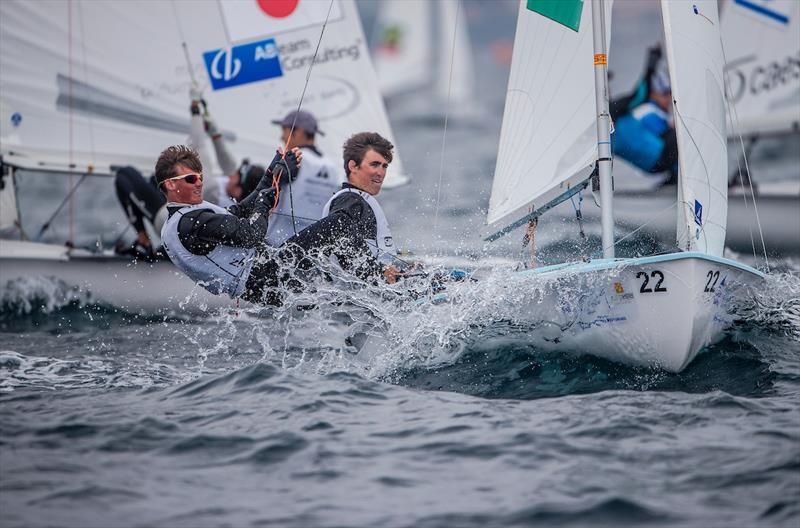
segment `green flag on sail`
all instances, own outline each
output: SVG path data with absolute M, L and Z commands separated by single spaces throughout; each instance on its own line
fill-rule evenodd
M 579 29 L 584 0 L 527 0 L 527 9 L 536 12 L 577 32 Z

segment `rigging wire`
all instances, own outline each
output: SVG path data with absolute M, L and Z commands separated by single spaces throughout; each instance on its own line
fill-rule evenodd
M 765 265 L 767 272 L 769 272 L 770 267 L 762 228 L 759 215 L 750 171 L 743 139 L 739 126 L 738 114 L 735 105 L 734 101 L 729 101 L 727 108 L 731 123 L 736 131 L 741 148 L 750 192 L 751 196 L 764 257 Z M 725 92 L 730 93 L 729 77 L 723 73 L 723 81 L 725 85 Z M 720 41 L 723 57 L 723 62 L 727 65 L 727 58 L 725 53 L 725 49 L 720 33 Z M 740 179 L 742 178 L 741 169 L 737 158 L 737 167 Z M 747 205 L 746 193 L 742 193 L 746 209 Z M 754 249 L 754 258 L 755 256 L 755 246 Z
M 695 140 L 690 130 L 678 108 L 677 101 L 673 100 L 673 107 L 677 116 L 682 124 L 685 131 L 698 153 L 701 154 L 701 150 Z M 709 195 L 709 200 L 713 190 L 717 190 L 712 187 L 708 168 L 704 158 L 702 155 L 698 155 L 703 167 Z M 700 225 L 700 231 L 703 235 L 705 243 L 708 244 L 708 242 L 705 231 L 705 222 Z M 687 251 L 692 237 L 691 238 L 690 222 L 687 226 Z M 685 206 L 687 206 L 693 209 L 694 205 L 684 201 L 680 201 Z M 725 188 L 720 194 L 724 194 L 725 201 L 727 198 L 727 184 Z M 726 233 L 727 230 L 727 224 L 726 225 L 721 226 Z
M 296 126 L 297 114 L 300 110 L 303 102 L 310 79 L 311 73 L 317 57 L 318 53 L 331 12 L 334 0 L 330 0 L 329 6 L 326 15 L 314 53 L 307 72 L 305 81 L 297 107 L 297 109 L 283 151 L 284 160 L 288 149 L 289 142 Z M 297 228 L 295 219 L 292 190 L 292 175 L 289 174 L 288 182 L 290 209 L 292 221 L 293 234 L 297 235 Z M 280 191 L 279 181 L 273 177 L 273 184 L 276 189 L 275 201 L 271 213 L 277 208 Z
M 72 51 L 73 30 L 72 17 L 72 0 L 69 0 L 67 4 L 68 16 L 68 74 L 69 78 L 68 91 L 69 104 L 68 117 L 68 152 L 69 166 L 72 167 L 74 163 L 74 146 L 73 139 L 74 119 L 73 106 L 74 108 L 73 89 L 73 81 L 72 68 L 73 64 Z M 77 187 L 77 185 L 73 187 L 73 175 L 71 171 L 67 182 L 71 188 L 67 195 L 67 199 L 69 203 L 68 211 L 69 223 L 69 238 L 66 245 L 71 246 L 74 242 L 74 203 L 72 199 L 73 192 Z M 44 231 L 45 226 L 39 234 L 39 238 Z M 44 225 L 49 226 L 51 219 Z M 60 205 L 56 213 L 61 209 Z
M 447 132 L 450 104 L 452 84 L 456 39 L 458 32 L 458 24 L 461 5 L 461 1 L 457 0 L 456 13 L 450 57 L 447 97 L 445 103 L 445 113 L 442 137 L 442 145 L 441 149 L 439 175 L 433 227 L 435 232 L 438 225 L 438 215 L 439 211 L 442 185 Z
M 624 240 L 632 236 L 636 233 L 641 230 L 645 227 L 654 222 L 664 214 L 676 207 L 679 202 L 676 199 L 671 205 L 664 209 L 659 212 L 655 215 L 648 221 L 638 227 L 626 235 L 618 239 L 613 242 L 612 246 L 615 246 Z M 599 252 L 595 252 L 595 257 L 598 258 L 603 255 L 605 248 L 601 248 Z

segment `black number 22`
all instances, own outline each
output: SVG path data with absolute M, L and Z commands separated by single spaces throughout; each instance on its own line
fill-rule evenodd
M 707 276 L 708 280 L 706 285 L 703 292 L 715 292 L 715 287 L 719 278 L 719 271 L 708 271 Z
M 664 281 L 664 274 L 660 271 L 656 270 L 651 272 L 649 276 L 646 272 L 641 271 L 636 274 L 636 278 L 643 278 L 644 280 L 640 289 L 640 293 L 667 292 L 667 288 L 661 286 Z M 651 278 L 654 279 L 658 278 L 654 288 L 647 287 Z

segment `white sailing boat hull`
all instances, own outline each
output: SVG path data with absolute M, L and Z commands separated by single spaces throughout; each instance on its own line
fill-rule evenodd
M 659 367 L 672 372 L 681 372 L 703 348 L 721 339 L 734 319 L 734 307 L 764 278 L 761 272 L 730 260 L 699 253 L 677 253 L 643 258 L 608 260 L 554 266 L 521 272 L 535 281 L 544 281 L 540 296 L 534 295 L 527 306 L 521 308 L 523 315 L 537 329 L 531 332 L 534 342 L 546 349 L 587 353 L 614 361 L 638 366 Z
M 45 296 L 49 298 L 39 300 L 55 307 L 62 306 L 72 300 L 92 304 L 104 304 L 131 313 L 154 315 L 209 313 L 219 309 L 236 307 L 236 302 L 225 295 L 216 296 L 196 285 L 168 261 L 149 262 L 137 261 L 128 257 L 96 255 L 82 250 L 67 251 L 63 246 L 4 240 L 0 240 L 0 298 L 13 301 L 11 295 L 23 303 Z

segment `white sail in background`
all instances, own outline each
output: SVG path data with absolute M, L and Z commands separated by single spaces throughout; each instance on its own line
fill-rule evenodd
M 436 74 L 435 89 L 438 97 L 443 101 L 449 100 L 452 109 L 463 105 L 474 105 L 475 97 L 474 90 L 475 86 L 473 66 L 473 54 L 468 33 L 464 2 L 457 0 L 443 0 L 438 3 L 440 8 L 439 25 L 439 67 Z M 455 30 L 455 39 L 452 37 Z
M 506 224 L 527 214 L 529 206 L 537 209 L 564 194 L 570 187 L 588 178 L 597 156 L 596 114 L 591 2 L 583 2 L 579 28 L 577 32 L 528 9 L 526 1 L 521 1 L 497 160 L 488 216 L 488 224 Z M 607 1 L 605 14 L 607 47 L 609 38 L 612 1 Z
M 159 152 L 168 145 L 186 142 L 189 125 L 189 93 L 192 73 L 202 88 L 212 114 L 228 138 L 235 156 L 267 161 L 280 143 L 280 130 L 270 122 L 297 108 L 328 8 L 332 10 L 301 108 L 315 114 L 325 135 L 317 137 L 321 151 L 338 160 L 344 140 L 356 131 L 371 130 L 393 138 L 368 52 L 354 0 L 333 0 L 333 4 L 304 0 L 293 6 L 287 3 L 191 1 L 170 2 L 104 1 L 6 1 L 0 2 L 0 147 L 5 155 L 12 152 L 36 162 L 102 166 L 132 164 L 149 174 Z M 402 167 L 396 156 L 384 186 L 403 183 Z M 192 72 L 181 43 L 184 38 Z
M 661 1 L 674 106 L 675 123 L 679 153 L 678 213 L 677 230 L 678 245 L 681 249 L 721 256 L 724 248 L 727 213 L 727 149 L 723 70 L 724 63 L 720 35 L 716 0 L 696 0 L 692 2 Z
M 431 58 L 431 6 L 428 0 L 411 0 L 393 1 L 382 2 L 376 23 L 377 43 L 373 52 L 373 59 L 382 94 L 387 97 L 419 88 L 429 83 L 433 66 Z
M 796 129 L 800 123 L 800 3 L 796 0 L 728 0 L 721 14 L 721 29 L 726 63 L 729 97 L 735 108 L 733 127 L 729 127 L 729 134 L 755 134 L 769 132 L 787 132 Z

